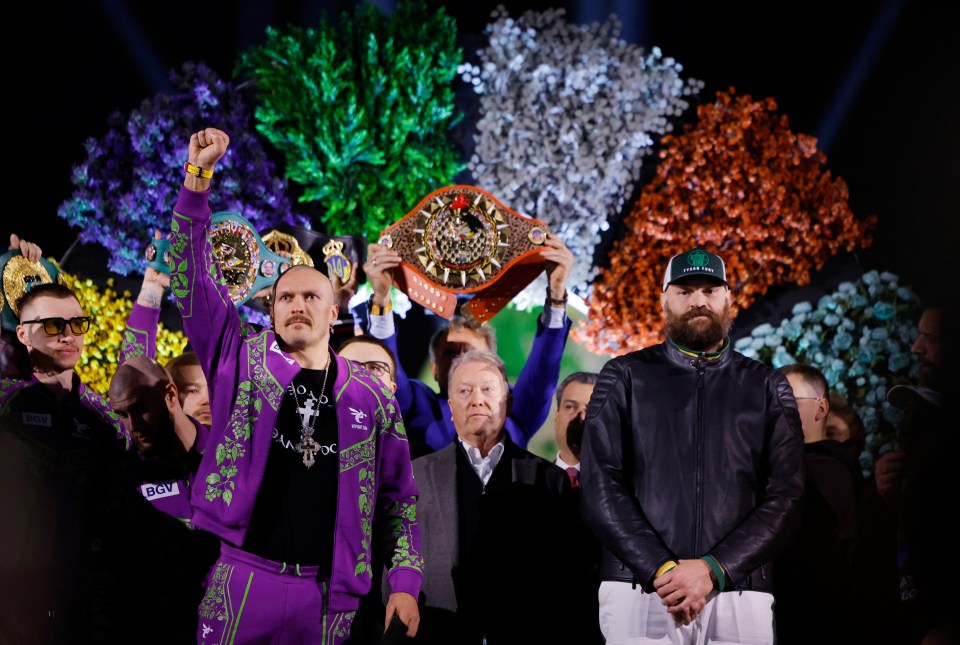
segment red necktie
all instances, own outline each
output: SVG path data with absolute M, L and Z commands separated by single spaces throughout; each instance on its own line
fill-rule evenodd
M 571 466 L 566 468 L 566 471 L 570 479 L 573 488 L 579 488 L 579 469 L 575 467 Z

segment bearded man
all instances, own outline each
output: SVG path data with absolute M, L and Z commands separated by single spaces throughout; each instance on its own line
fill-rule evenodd
M 665 318 L 665 342 L 609 360 L 602 369 L 588 407 L 581 454 L 581 512 L 604 546 L 599 596 L 601 629 L 607 643 L 774 643 L 772 560 L 792 541 L 800 518 L 800 502 L 803 491 L 803 437 L 795 399 L 786 376 L 733 350 L 729 339 L 731 294 L 722 258 L 702 249 L 692 249 L 673 257 L 666 268 L 661 303 Z

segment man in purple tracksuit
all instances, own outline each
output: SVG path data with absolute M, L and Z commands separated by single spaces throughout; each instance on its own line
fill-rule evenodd
M 184 321 L 184 328 L 207 376 L 214 424 L 191 494 L 195 525 L 222 538 L 221 556 L 212 571 L 199 613 L 198 643 L 275 642 L 344 643 L 362 596 L 371 589 L 374 536 L 380 539 L 391 592 L 386 609 L 386 625 L 395 614 L 414 636 L 420 619 L 416 600 L 422 580 L 419 527 L 416 522 L 416 491 L 405 432 L 392 392 L 362 366 L 334 355 L 329 346 L 330 329 L 338 313 L 331 284 L 324 274 L 302 264 L 289 269 L 275 282 L 271 313 L 274 329 L 259 329 L 242 322 L 220 278 L 209 237 L 212 214 L 208 201 L 211 172 L 229 146 L 228 134 L 209 127 L 190 136 L 187 171 L 173 217 L 171 286 Z

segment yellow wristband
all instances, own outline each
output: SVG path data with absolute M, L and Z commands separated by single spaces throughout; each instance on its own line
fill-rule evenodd
M 382 307 L 377 305 L 372 302 L 372 296 L 369 305 L 369 313 L 372 315 L 385 315 L 392 312 L 392 301 L 388 302 Z
M 184 166 L 184 170 L 188 173 L 198 177 L 206 178 L 210 178 L 214 175 L 214 171 L 201 168 L 198 166 L 194 165 L 189 162 L 185 162 Z
M 677 562 L 670 560 L 662 565 L 657 571 L 654 577 L 655 579 L 667 572 L 678 566 Z

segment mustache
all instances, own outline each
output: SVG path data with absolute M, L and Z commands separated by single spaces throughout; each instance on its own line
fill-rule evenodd
M 701 316 L 704 316 L 713 321 L 719 321 L 720 319 L 719 315 L 704 306 L 700 306 L 690 310 L 681 315 L 679 319 L 680 322 L 688 322 L 694 318 Z
M 312 324 L 310 320 L 304 316 L 300 315 L 293 315 L 286 320 L 286 325 L 292 324 L 296 322 L 302 322 L 308 324 Z

